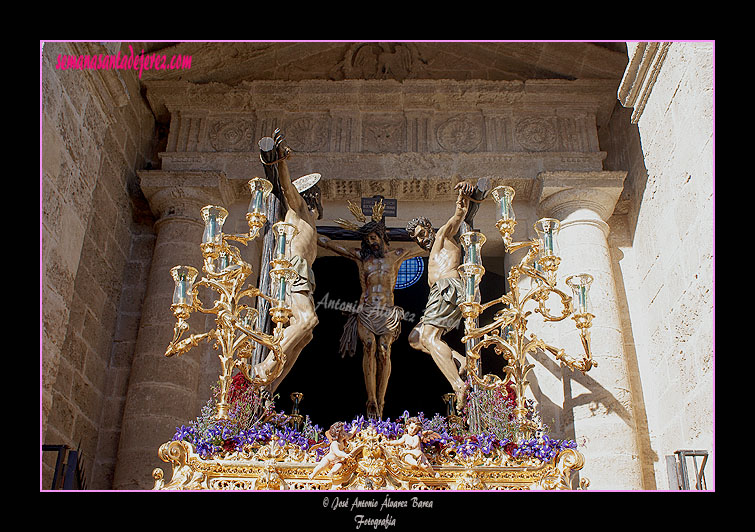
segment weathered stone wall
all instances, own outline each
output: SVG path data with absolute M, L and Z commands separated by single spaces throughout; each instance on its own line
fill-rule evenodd
M 639 419 L 638 435 L 648 434 L 639 445 L 653 465 L 654 478 L 645 480 L 645 489 L 669 489 L 665 457 L 683 449 L 707 450 L 711 455 L 705 469 L 709 489 L 714 489 L 714 346 L 714 291 L 713 244 L 714 240 L 713 167 L 713 43 L 674 43 L 651 46 L 637 43 L 629 47 L 630 63 L 618 97 L 629 108 L 615 115 L 614 143 L 623 143 L 623 149 L 612 152 L 629 163 L 624 220 L 614 219 L 616 267 L 621 271 L 626 295 L 627 351 L 632 352 L 637 364 L 634 380 L 636 399 L 644 403 L 645 419 Z M 624 164 L 615 158 L 606 164 Z
M 117 48 L 87 43 L 45 43 L 42 53 L 42 290 L 42 415 L 43 443 L 64 444 L 81 449 L 88 488 L 109 488 L 108 461 L 112 462 L 120 419 L 118 414 L 130 364 L 127 343 L 133 339 L 125 321 L 116 333 L 116 319 L 138 312 L 141 260 L 151 258 L 151 223 L 141 220 L 135 171 L 151 158 L 154 118 L 139 94 L 138 80 L 128 71 L 64 70 L 56 68 L 58 55 L 116 54 Z M 55 457 L 50 453 L 44 453 L 42 487 L 49 487 Z M 125 278 L 133 293 L 121 298 L 121 287 Z M 99 463 L 94 463 L 99 449 Z M 112 366 L 119 370 L 108 373 Z

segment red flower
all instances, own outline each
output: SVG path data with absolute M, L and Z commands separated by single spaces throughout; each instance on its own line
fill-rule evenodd
M 239 373 L 232 378 L 231 385 L 229 389 L 228 396 L 228 400 L 231 404 L 235 401 L 245 392 L 249 385 L 249 381 L 245 378 L 243 374 Z
M 516 404 L 516 392 L 513 386 L 513 384 L 509 383 L 506 386 L 506 391 L 507 393 L 505 399 L 511 406 L 515 406 Z

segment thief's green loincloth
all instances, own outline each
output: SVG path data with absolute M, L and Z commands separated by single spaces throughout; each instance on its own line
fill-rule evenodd
M 465 298 L 465 291 L 461 280 L 457 278 L 444 278 L 436 281 L 431 288 L 423 315 L 420 320 L 420 324 L 426 323 L 448 331 L 456 328 L 459 324 L 462 318 L 462 314 L 459 305 Z
M 309 266 L 307 260 L 297 255 L 296 255 L 291 258 L 291 267 L 298 273 L 298 278 L 291 284 L 291 292 L 302 292 L 309 291 L 311 295 L 314 294 L 315 288 L 315 279 L 313 270 Z

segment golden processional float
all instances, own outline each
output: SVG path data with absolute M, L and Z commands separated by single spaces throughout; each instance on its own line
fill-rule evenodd
M 460 236 L 466 257 L 458 269 L 466 290 L 461 308 L 464 319 L 470 398 L 462 415 L 457 415 L 454 393 L 443 396 L 448 408 L 445 417 L 437 414 L 432 419 L 404 416 L 395 421 L 359 417 L 339 425 L 343 437 L 323 432 L 297 410 L 302 394 L 292 394 L 294 405 L 291 414 L 276 411 L 264 388 L 281 373 L 286 357 L 279 344 L 291 316 L 289 283 L 297 275 L 291 267 L 290 247 L 296 228 L 281 222 L 272 225 L 275 252 L 270 263 L 271 293 L 244 284 L 253 269 L 230 242 L 247 243 L 258 236 L 267 219 L 263 206 L 273 187 L 268 180 L 257 177 L 248 182 L 252 197 L 247 218 L 250 233 L 239 235 L 225 234 L 222 230 L 227 210 L 216 205 L 202 208 L 205 229 L 201 245 L 204 276 L 197 282 L 197 269 L 181 265 L 170 270 L 175 282 L 172 310 L 178 321 L 165 356 L 182 355 L 206 339 L 220 352 L 221 372 L 211 399 L 195 422 L 178 428 L 174 438 L 160 447 L 158 456 L 173 467 L 169 481 L 160 467 L 153 470 L 154 490 L 557 490 L 586 489 L 590 482 L 583 478 L 577 483 L 574 478 L 585 462 L 574 441 L 553 440 L 545 434 L 532 401 L 525 398 L 527 373 L 535 366 L 527 361 L 527 354 L 541 348 L 569 367 L 585 373 L 598 364 L 591 359 L 589 332 L 593 316 L 589 311 L 589 289 L 592 278 L 586 274 L 571 276 L 564 281 L 572 290 L 571 296 L 556 287 L 559 220 L 543 218 L 534 225 L 539 237 L 530 241 L 511 242 L 516 223 L 512 204 L 514 189 L 502 185 L 490 192 L 498 206 L 497 226 L 508 253 L 527 248 L 527 255 L 508 273 L 509 292 L 487 303 L 479 303 L 479 283 L 485 271 L 481 261 L 481 248 L 487 238 L 479 231 L 469 231 Z M 526 304 L 552 323 L 572 317 L 581 336 L 585 354 L 578 360 L 527 332 L 527 318 L 534 310 L 525 310 Z M 493 375 L 480 376 L 481 349 L 489 347 L 506 360 L 503 378 Z M 274 355 L 275 367 L 263 378 L 256 375 L 250 359 L 255 345 L 262 345 Z M 189 335 L 188 317 L 193 311 L 216 315 L 215 330 Z M 254 298 L 267 300 L 275 327 L 270 335 L 254 329 L 258 312 Z M 413 422 L 419 429 L 421 462 L 398 443 Z M 343 451 L 332 469 L 318 467 L 327 457 L 331 437 L 340 442 Z M 219 294 L 211 307 L 203 308 L 197 290 L 201 285 Z M 496 304 L 504 304 L 488 325 L 476 327 L 479 315 Z M 552 294 L 562 305 L 560 314 L 553 315 L 547 305 Z M 534 280 L 525 294 L 519 288 L 522 275 Z

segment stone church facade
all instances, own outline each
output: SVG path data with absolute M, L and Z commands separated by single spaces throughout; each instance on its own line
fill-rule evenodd
M 453 211 L 453 185 L 461 179 L 486 179 L 515 188 L 516 241 L 534 237 L 533 223 L 544 215 L 560 219 L 561 276 L 586 270 L 595 277 L 591 292 L 593 306 L 592 349 L 598 367 L 583 375 L 535 353 L 531 390 L 543 418 L 557 436 L 574 438 L 587 460 L 582 473 L 597 490 L 671 490 L 667 458 L 683 448 L 707 450 L 706 487 L 715 489 L 714 416 L 714 250 L 713 71 L 714 43 L 49 43 L 41 50 L 41 265 L 40 440 L 80 449 L 88 490 L 150 489 L 152 469 L 162 465 L 156 450 L 173 436 L 176 427 L 196 417 L 219 373 L 210 346 L 173 360 L 162 356 L 173 332 L 171 267 L 180 264 L 201 265 L 201 207 L 211 203 L 229 208 L 228 231 L 244 232 L 248 178 L 263 174 L 257 141 L 280 126 L 295 154 L 289 164 L 293 176 L 321 172 L 324 210 L 322 226 L 350 216 L 346 201 L 379 195 L 397 200 L 396 227 L 421 214 L 440 226 Z M 61 68 L 59 58 L 140 53 L 191 57 L 190 69 L 160 70 Z M 521 255 L 506 255 L 496 230 L 493 201 L 481 205 L 476 224 L 489 238 L 482 251 L 487 267 L 503 274 Z M 548 325 L 531 322 L 535 333 L 577 355 L 582 349 L 573 324 Z M 55 463 L 51 453 L 41 453 L 41 489 L 49 489 Z M 245 261 L 260 264 L 261 247 L 256 241 L 243 249 Z

